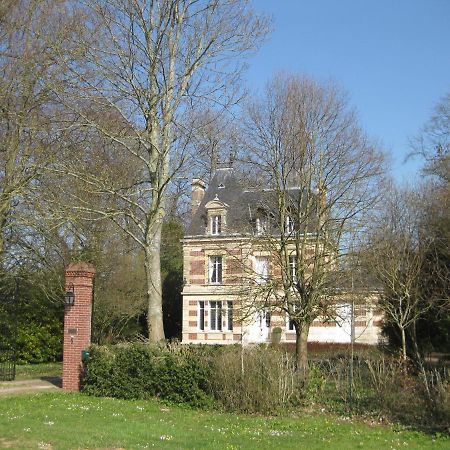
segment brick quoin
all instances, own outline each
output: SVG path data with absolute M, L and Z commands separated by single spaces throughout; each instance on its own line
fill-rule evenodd
M 63 379 L 62 386 L 64 390 L 77 391 L 80 389 L 80 380 L 82 369 L 81 352 L 89 346 L 91 342 L 91 325 L 93 290 L 93 279 L 95 274 L 95 270 L 94 266 L 88 263 L 73 263 L 66 268 L 65 275 L 65 287 L 67 291 L 73 285 L 75 301 L 73 306 L 65 306 L 64 321 L 63 366 Z

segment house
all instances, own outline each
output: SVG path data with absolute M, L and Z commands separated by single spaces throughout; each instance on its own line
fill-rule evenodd
M 192 181 L 192 214 L 191 221 L 183 241 L 184 276 L 182 343 L 232 344 L 237 343 L 262 343 L 271 341 L 274 327 L 281 328 L 281 342 L 295 342 L 296 336 L 292 322 L 283 313 L 276 313 L 264 308 L 244 308 L 246 301 L 243 286 L 261 286 L 272 277 L 276 277 L 281 274 L 270 262 L 270 250 L 258 244 L 264 241 L 263 234 L 268 226 L 268 216 L 263 214 L 263 200 L 269 194 L 268 190 L 253 191 L 244 189 L 231 168 L 223 168 L 217 170 L 208 187 L 199 178 Z M 317 318 L 312 324 L 308 340 L 312 342 L 350 343 L 352 307 L 349 291 L 343 292 L 336 304 L 337 313 L 334 320 Z M 380 333 L 381 314 L 376 307 L 377 294 L 366 289 L 363 302 L 359 301 L 354 310 L 355 343 L 377 345 Z M 289 230 L 294 226 L 287 216 L 285 229 Z M 291 271 L 296 271 L 292 263 Z

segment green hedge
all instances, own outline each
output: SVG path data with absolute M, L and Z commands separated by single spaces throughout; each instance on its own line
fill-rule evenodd
M 211 371 L 203 359 L 197 358 L 195 352 L 189 350 L 183 351 L 176 349 L 143 343 L 134 343 L 112 346 L 92 346 L 83 379 L 82 388 L 84 392 L 90 395 L 114 397 L 128 399 L 146 399 L 152 397 L 157 397 L 175 403 L 182 403 L 197 407 L 204 407 L 212 404 L 212 397 L 210 393 L 209 382 Z

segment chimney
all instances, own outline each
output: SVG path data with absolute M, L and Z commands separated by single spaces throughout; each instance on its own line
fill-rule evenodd
M 205 184 L 201 179 L 195 178 L 192 181 L 192 185 L 191 208 L 191 216 L 193 217 L 197 211 L 200 204 L 205 194 L 205 189 L 206 185 Z

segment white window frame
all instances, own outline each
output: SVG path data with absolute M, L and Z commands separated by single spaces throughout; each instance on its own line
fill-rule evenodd
M 288 331 L 295 331 L 295 328 L 292 320 L 289 314 L 286 314 L 286 327 Z M 296 306 L 295 303 L 292 307 L 294 312 L 296 311 Z
M 210 255 L 208 261 L 208 280 L 210 284 L 222 284 L 223 280 L 223 257 L 219 255 Z
M 227 300 L 226 302 L 225 300 L 226 310 L 226 316 L 225 314 L 226 321 L 226 325 L 225 330 L 228 331 L 233 331 L 233 322 L 234 318 L 233 309 L 233 301 Z
M 223 314 L 222 301 L 209 301 L 209 327 L 210 331 L 222 331 L 222 322 Z
M 285 230 L 286 234 L 292 234 L 294 231 L 294 221 L 292 217 L 288 215 L 289 216 L 286 216 L 285 226 Z
M 205 319 L 206 315 L 205 314 L 206 306 L 206 302 L 204 301 L 198 301 L 198 319 L 197 326 L 200 331 L 205 331 Z
M 267 282 L 269 275 L 269 261 L 268 257 L 264 256 L 256 256 L 254 257 L 255 269 L 255 280 L 257 284 L 262 284 Z
M 256 234 L 259 235 L 265 234 L 267 230 L 268 224 L 268 219 L 265 217 L 256 217 L 255 224 Z
M 263 308 L 258 312 L 259 326 L 261 328 L 270 328 L 272 320 L 272 316 L 270 308 Z
M 210 225 L 211 235 L 220 235 L 222 230 L 222 216 L 218 214 L 210 216 Z
M 289 273 L 292 281 L 294 284 L 297 280 L 297 259 L 296 255 L 289 255 Z

